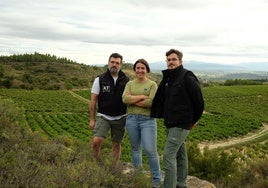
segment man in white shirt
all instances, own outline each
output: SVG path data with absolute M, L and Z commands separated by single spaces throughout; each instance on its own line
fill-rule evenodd
M 110 55 L 108 62 L 108 68 L 106 72 L 95 78 L 92 88 L 91 92 L 90 111 L 90 120 L 89 124 L 90 128 L 94 130 L 94 135 L 92 143 L 92 147 L 94 152 L 94 157 L 98 160 L 100 159 L 101 147 L 106 136 L 109 130 L 111 130 L 112 150 L 112 156 L 114 161 L 114 165 L 117 166 L 120 159 L 121 153 L 121 143 L 125 132 L 126 110 L 126 105 L 122 101 L 122 94 L 124 90 L 126 84 L 130 79 L 125 75 L 121 69 L 122 65 L 122 61 L 123 57 L 119 53 L 114 53 Z

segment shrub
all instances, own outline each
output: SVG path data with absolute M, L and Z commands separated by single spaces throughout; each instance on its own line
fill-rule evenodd
M 11 89 L 12 83 L 12 79 L 11 79 L 7 78 L 9 79 L 4 79 L 1 84 L 3 86 L 9 89 L 10 87 Z
M 226 178 L 230 177 L 238 171 L 238 164 L 235 159 L 236 156 L 232 155 L 229 155 L 227 152 L 223 151 L 208 150 L 208 148 L 204 149 L 203 153 L 202 154 L 199 148 L 198 149 L 197 143 L 190 143 L 188 147 L 189 159 L 189 173 L 202 179 L 205 179 L 212 182 L 216 182 L 220 179 Z

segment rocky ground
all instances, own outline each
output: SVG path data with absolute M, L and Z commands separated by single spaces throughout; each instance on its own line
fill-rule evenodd
M 213 184 L 205 180 L 203 180 L 193 176 L 188 176 L 187 179 L 187 184 L 188 188 L 215 188 L 217 187 Z M 124 174 L 133 173 L 133 167 L 131 163 L 125 163 L 123 168 L 123 172 Z M 144 172 L 149 175 L 150 177 L 150 173 L 148 172 Z M 163 172 L 162 172 L 163 174 L 165 173 Z

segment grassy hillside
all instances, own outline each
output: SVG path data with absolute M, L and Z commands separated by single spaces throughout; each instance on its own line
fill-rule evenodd
M 0 57 L 0 86 L 5 86 L 9 88 L 21 88 L 32 89 L 36 88 L 41 89 L 47 89 L 51 90 L 66 89 L 78 88 L 89 87 L 90 83 L 92 82 L 94 77 L 105 69 L 93 66 L 88 66 L 83 64 L 79 64 L 63 58 L 58 58 L 54 56 L 46 55 L 36 53 L 34 54 L 28 54 L 13 56 L 4 56 Z
M 107 66 L 100 67 L 81 64 L 72 61 L 65 58 L 59 58 L 47 54 L 45 55 L 36 53 L 34 54 L 30 54 L 7 56 L 0 56 L 0 87 L 11 88 L 34 89 L 58 90 L 61 89 L 74 89 L 89 88 L 92 84 L 95 77 L 103 72 L 107 69 Z M 128 76 L 132 78 L 134 77 L 134 73 L 132 69 L 132 64 L 123 62 L 123 68 Z M 149 77 L 156 81 L 160 80 L 159 74 L 150 74 Z

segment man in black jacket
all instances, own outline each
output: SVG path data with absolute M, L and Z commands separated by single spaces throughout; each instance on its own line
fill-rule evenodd
M 114 165 L 117 166 L 120 158 L 121 152 L 121 142 L 123 138 L 125 130 L 126 112 L 126 105 L 122 101 L 122 96 L 125 86 L 129 79 L 121 70 L 123 57 L 119 53 L 114 53 L 110 55 L 108 62 L 108 68 L 106 72 L 97 77 L 94 81 L 91 92 L 90 109 L 90 118 L 89 127 L 94 130 L 94 135 L 93 139 L 92 146 L 94 153 L 94 157 L 99 160 L 101 147 L 106 136 L 109 130 L 111 129 L 112 151 L 112 156 L 114 160 Z
M 165 174 L 164 183 L 164 188 L 183 188 L 187 187 L 186 183 L 188 172 L 188 158 L 185 144 L 185 140 L 193 126 L 197 123 L 203 112 L 204 106 L 204 102 L 198 79 L 196 77 L 192 72 L 183 68 L 182 61 L 183 54 L 179 51 L 175 49 L 171 49 L 166 52 L 167 69 L 162 71 L 163 77 L 157 91 L 151 107 L 151 116 L 155 118 L 163 118 L 167 131 L 167 138 L 163 156 L 163 162 Z

